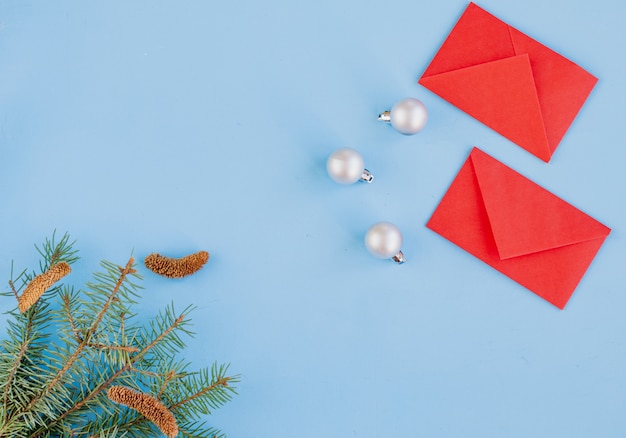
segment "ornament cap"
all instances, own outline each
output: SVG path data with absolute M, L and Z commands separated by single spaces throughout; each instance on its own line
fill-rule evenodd
M 406 260 L 402 251 L 399 251 L 396 255 L 391 258 L 392 260 L 398 264 L 402 264 L 406 262 Z
M 374 180 L 374 176 L 366 169 L 364 169 L 362 174 L 360 178 L 360 181 L 363 182 L 370 183 Z
M 378 115 L 378 119 L 376 120 L 388 123 L 391 122 L 391 111 L 387 110 L 389 111 L 385 111 Z

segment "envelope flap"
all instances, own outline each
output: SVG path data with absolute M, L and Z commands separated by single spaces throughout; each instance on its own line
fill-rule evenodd
M 537 93 L 543 116 L 547 136 L 551 151 L 555 150 L 594 87 L 598 79 L 571 61 L 547 47 L 512 27 L 509 28 L 511 39 L 516 54 L 527 54 L 532 68 Z
M 602 224 L 515 171 L 481 151 L 475 148 L 470 155 L 484 204 L 489 220 L 500 258 L 505 259 L 561 247 L 607 236 L 610 230 Z
M 425 71 L 423 76 L 428 76 L 501 59 L 515 55 L 515 51 L 510 37 L 509 26 L 505 23 L 473 3 L 470 3 Z
M 543 123 L 543 119 L 528 55 L 524 54 L 435 75 L 421 77 L 419 83 L 512 141 L 546 162 L 550 160 L 551 155 Z

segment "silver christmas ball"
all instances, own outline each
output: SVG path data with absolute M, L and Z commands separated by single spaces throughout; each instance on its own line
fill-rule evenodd
M 406 135 L 415 134 L 424 128 L 428 119 L 427 109 L 423 103 L 417 99 L 413 98 L 407 98 L 397 102 L 392 108 L 390 112 L 390 121 L 393 127 L 399 132 Z
M 330 177 L 336 182 L 343 184 L 351 184 L 359 180 L 363 174 L 364 170 L 364 160 L 358 151 L 350 148 L 343 148 L 332 153 L 327 160 L 327 171 Z
M 370 227 L 365 236 L 365 244 L 368 251 L 375 256 L 384 259 L 388 259 L 394 257 L 400 252 L 402 245 L 402 235 L 399 229 L 393 224 L 386 222 L 379 222 Z

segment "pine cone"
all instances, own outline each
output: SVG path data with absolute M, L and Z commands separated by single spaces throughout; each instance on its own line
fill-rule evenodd
M 174 416 L 160 401 L 148 394 L 142 393 L 126 387 L 120 386 L 113 386 L 107 390 L 107 397 L 113 402 L 127 406 L 139 412 L 151 421 L 169 438 L 174 438 L 178 433 L 178 427 Z
M 152 271 L 160 275 L 170 278 L 180 278 L 194 273 L 203 267 L 209 258 L 209 253 L 205 251 L 201 251 L 178 259 L 163 256 L 157 253 L 153 253 L 147 256 L 144 261 L 145 266 Z
M 64 262 L 60 262 L 49 267 L 47 271 L 33 278 L 27 286 L 22 294 L 18 299 L 18 309 L 23 313 L 36 303 L 39 299 L 52 285 L 71 272 L 71 269 L 68 263 Z

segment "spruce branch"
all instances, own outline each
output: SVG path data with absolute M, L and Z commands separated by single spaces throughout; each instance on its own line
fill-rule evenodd
M 4 382 L 5 387 L 3 393 L 3 406 L 6 407 L 8 403 L 9 394 L 13 384 L 15 376 L 21 365 L 26 353 L 31 340 L 32 331 L 33 329 L 32 312 L 28 314 L 25 328 L 24 339 L 21 343 L 19 350 L 10 369 L 8 379 Z M 4 413 L 4 420 L 6 421 L 9 413 L 5 408 Z
M 222 388 L 229 388 L 228 382 L 233 378 L 229 377 L 220 377 L 217 381 L 204 388 L 182 400 L 169 407 L 171 410 L 175 410 L 204 396 L 210 392 Z
M 19 301 L 19 296 L 17 292 L 14 284 L 12 280 L 9 280 L 9 284 L 10 288 L 16 299 L 16 301 Z
M 201 438 L 223 435 L 198 419 L 230 399 L 235 392 L 231 384 L 238 381 L 238 376 L 226 376 L 227 366 L 214 364 L 213 368 L 193 372 L 187 371 L 190 364 L 176 358 L 185 347 L 184 337 L 194 335 L 189 329 L 188 314 L 195 309 L 191 306 L 177 313 L 172 305 L 168 306 L 145 324 L 139 324 L 132 310 L 141 288 L 136 282 L 139 277 L 132 256 L 123 267 L 103 260 L 100 265 L 105 269 L 93 275 L 94 281 L 86 284 L 87 289 L 77 290 L 64 284 L 55 284 L 22 314 L 16 309 L 9 313 L 7 339 L 0 342 L 0 437 L 32 438 L 73 437 L 150 437 L 158 433 L 154 415 L 145 410 L 146 406 L 160 406 L 172 415 L 180 426 L 177 436 Z M 36 249 L 42 257 L 39 266 L 42 273 L 61 263 L 72 264 L 78 259 L 67 234 L 57 241 L 54 234 Z M 40 274 L 24 271 L 14 279 L 11 265 L 10 291 L 1 295 L 16 297 Z M 120 392 L 116 402 L 110 399 L 111 388 L 127 388 Z M 139 393 L 136 404 L 125 395 Z M 59 303 L 54 307 L 51 300 L 57 298 Z M 147 405 L 138 402 L 142 401 L 155 400 Z M 126 407 L 120 400 L 130 400 Z M 174 429 L 167 429 L 172 437 Z
M 42 259 L 40 262 L 40 271 L 44 272 L 51 266 L 62 261 L 64 261 L 71 265 L 78 260 L 77 254 L 79 252 L 73 248 L 75 241 L 70 241 L 70 236 L 66 232 L 59 242 L 56 242 L 56 231 L 54 231 L 50 239 L 46 239 L 41 247 L 35 245 L 37 252 L 41 255 Z
M 49 393 L 61 380 L 79 358 L 82 350 L 88 346 L 90 338 L 96 331 L 105 314 L 109 309 L 114 299 L 118 293 L 127 275 L 137 272 L 133 267 L 134 259 L 131 257 L 124 268 L 120 268 L 120 275 L 111 294 L 98 314 L 90 328 L 86 332 L 83 340 L 79 344 L 75 351 L 70 356 L 65 364 L 57 373 L 46 387 L 45 386 L 38 396 L 33 398 L 28 405 L 24 408 L 23 412 L 32 409 L 32 407 Z
M 49 311 L 49 304 L 43 300 L 39 300 L 23 314 L 16 310 L 9 312 L 8 329 L 8 338 L 2 342 L 0 353 L 0 378 L 2 390 L 2 421 L 0 425 L 0 436 L 25 436 L 24 428 L 31 423 L 30 419 L 23 419 L 19 415 L 30 400 L 42 387 L 47 370 L 45 356 L 48 345 L 49 333 L 48 329 L 52 319 Z M 78 259 L 67 234 L 57 243 L 53 233 L 53 238 L 44 242 L 43 249 L 36 248 L 43 258 L 40 264 L 41 273 L 47 272 L 52 263 L 61 263 L 72 264 Z M 36 277 L 36 273 L 29 274 L 25 269 L 14 279 L 12 262 L 9 283 L 12 295 L 17 298 L 21 289 L 25 287 Z M 60 290 L 58 286 L 51 289 L 51 293 Z
M 74 412 L 79 410 L 86 404 L 96 397 L 105 390 L 119 377 L 132 369 L 134 364 L 136 363 L 182 323 L 185 315 L 181 314 L 170 327 L 169 327 L 149 344 L 136 354 L 129 363 L 118 370 L 114 373 L 106 380 L 96 387 L 92 392 L 82 399 L 77 401 L 72 408 L 58 416 L 58 419 L 53 423 L 51 425 L 55 424 Z M 39 436 L 37 433 L 33 437 Z
M 161 398 L 165 390 L 168 383 L 172 380 L 178 377 L 175 372 L 174 370 L 170 370 L 165 377 L 157 395 L 157 398 Z

